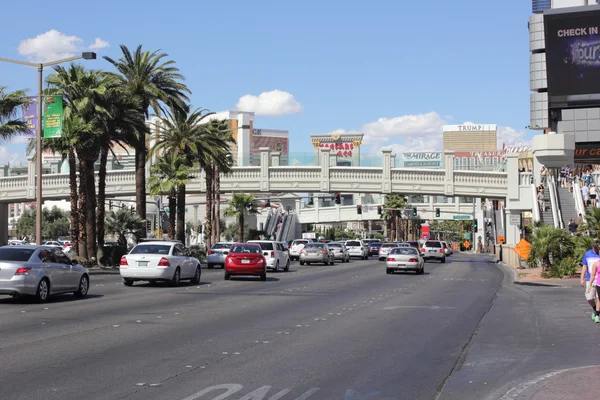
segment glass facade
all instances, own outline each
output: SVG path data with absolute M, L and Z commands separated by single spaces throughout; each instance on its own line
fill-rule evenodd
M 552 8 L 551 7 L 551 0 L 532 0 L 532 13 L 537 14 L 542 14 L 544 10 Z

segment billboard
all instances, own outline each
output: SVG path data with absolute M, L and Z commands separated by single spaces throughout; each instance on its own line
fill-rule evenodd
M 280 152 L 280 165 L 288 165 L 289 145 L 287 137 L 265 136 L 253 134 L 250 146 L 250 166 L 260 166 L 260 147 L 268 147 L 271 152 Z
M 547 77 L 549 101 L 551 107 L 600 103 L 600 8 L 595 7 L 585 11 L 577 12 L 561 13 L 554 10 L 544 14 Z
M 426 168 L 441 168 L 443 165 L 443 152 L 407 152 L 402 154 L 401 160 L 402 164 L 401 167 Z

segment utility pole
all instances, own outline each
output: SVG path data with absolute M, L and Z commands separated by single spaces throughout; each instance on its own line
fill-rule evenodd
M 473 210 L 473 215 L 472 232 L 471 245 L 472 251 L 475 251 L 475 245 L 476 241 L 475 236 L 475 230 L 476 210 L 476 198 L 474 197 L 472 198 Z

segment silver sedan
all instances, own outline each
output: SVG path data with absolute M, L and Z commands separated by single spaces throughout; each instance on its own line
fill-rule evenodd
M 414 271 L 418 274 L 424 274 L 424 261 L 417 249 L 410 247 L 398 247 L 391 249 L 386 259 L 386 273 L 390 274 L 397 271 Z
M 88 294 L 89 286 L 89 271 L 84 267 L 72 261 L 58 248 L 47 246 L 6 246 L 0 247 L 0 295 L 22 296 L 21 295 L 33 296 L 40 302 L 47 301 L 50 295 L 65 293 L 72 293 L 78 298 L 83 298 Z

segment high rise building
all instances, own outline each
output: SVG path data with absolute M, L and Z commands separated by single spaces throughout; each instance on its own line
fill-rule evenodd
M 497 138 L 497 125 L 493 124 L 465 124 L 461 125 L 443 125 L 443 150 L 462 151 L 495 151 L 498 149 Z
M 551 7 L 551 0 L 532 0 L 532 13 L 536 14 L 543 13 L 544 10 L 552 8 Z

